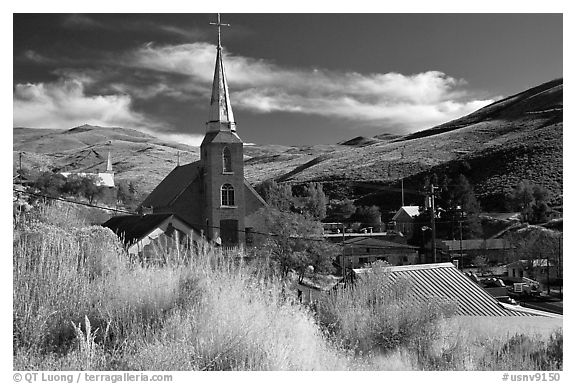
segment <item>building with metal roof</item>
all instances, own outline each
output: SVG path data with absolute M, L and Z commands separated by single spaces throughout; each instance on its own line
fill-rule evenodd
M 184 248 L 188 247 L 195 242 L 203 242 L 202 234 L 191 225 L 174 214 L 166 213 L 160 214 L 114 216 L 102 225 L 110 229 L 119 236 L 124 243 L 129 255 L 136 256 L 144 260 L 151 260 L 171 250 L 179 247 Z
M 418 247 L 408 245 L 374 238 L 368 237 L 356 237 L 348 239 L 343 242 L 344 247 L 343 256 L 346 264 L 346 268 L 358 268 L 376 261 L 384 261 L 392 265 L 403 265 L 416 264 L 419 260 Z
M 476 239 L 454 240 L 439 240 L 439 245 L 443 253 L 448 255 L 449 258 L 463 259 L 464 265 L 468 265 L 473 262 L 477 256 L 485 257 L 488 262 L 501 265 L 509 262 L 513 256 L 514 246 L 509 240 L 498 238 L 496 239 Z
M 414 218 L 420 214 L 420 206 L 402 206 L 395 214 L 392 218 L 392 222 L 395 230 L 401 233 L 408 238 L 412 237 L 414 226 Z
M 391 283 L 404 279 L 409 282 L 407 300 L 416 305 L 426 303 L 433 299 L 445 300 L 456 304 L 456 315 L 463 316 L 529 316 L 537 314 L 546 315 L 545 313 L 529 313 L 519 306 L 503 305 L 477 284 L 460 271 L 451 263 L 436 263 L 405 266 L 396 266 L 385 268 L 385 273 Z M 353 277 L 361 279 L 363 275 L 373 271 L 369 268 L 353 269 Z

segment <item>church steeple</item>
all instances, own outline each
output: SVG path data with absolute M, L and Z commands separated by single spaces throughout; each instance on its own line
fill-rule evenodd
M 113 173 L 112 162 L 111 156 L 111 152 L 110 151 L 108 152 L 107 165 L 106 172 L 109 173 Z
M 207 123 L 207 128 L 208 132 L 219 131 L 227 131 L 236 132 L 236 123 L 233 114 L 225 72 L 222 57 L 221 34 L 221 26 L 230 26 L 221 22 L 219 13 L 218 18 L 216 23 L 209 23 L 218 27 L 218 37 L 217 52 L 215 68 L 210 105 L 210 111 L 209 120 Z
M 228 87 L 223 64 L 221 40 L 221 27 L 229 25 L 221 23 L 219 13 L 217 23 L 209 23 L 218 27 L 218 42 L 214 78 L 210 106 L 210 119 L 207 123 L 207 131 L 200 147 L 200 157 L 202 177 L 203 210 L 202 225 L 206 224 L 205 231 L 207 237 L 223 245 L 234 245 L 245 242 L 245 221 L 246 213 L 243 144 L 236 132 L 236 125 L 231 105 Z

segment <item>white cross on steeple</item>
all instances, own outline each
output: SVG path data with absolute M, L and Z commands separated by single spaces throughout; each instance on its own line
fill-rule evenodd
M 210 25 L 213 25 L 217 26 L 218 30 L 218 49 L 221 49 L 221 26 L 230 26 L 230 24 L 222 23 L 221 22 L 220 13 L 217 13 L 217 22 L 215 23 L 211 22 Z

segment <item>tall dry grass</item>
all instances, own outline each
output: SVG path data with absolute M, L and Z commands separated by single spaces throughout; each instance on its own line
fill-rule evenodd
M 440 320 L 453 315 L 456 308 L 455 303 L 442 299 L 431 298 L 425 306 L 412 305 L 409 300 L 411 285 L 409 280 L 391 281 L 385 267 L 373 267 L 371 272 L 365 274 L 354 283 L 343 289 L 323 295 L 317 305 L 317 315 L 320 323 L 332 337 L 348 349 L 353 350 L 356 355 L 376 355 L 389 352 L 402 347 L 407 349 L 409 353 L 417 356 L 429 354 L 438 337 Z
M 296 369 L 300 370 L 341 368 L 346 366 L 346 355 L 331 347 L 307 310 L 291 300 L 282 281 L 272 275 L 263 276 L 260 270 L 244 262 L 241 253 L 224 255 L 218 250 L 203 248 L 183 258 L 180 250 L 177 255 L 164 255 L 164 264 L 144 264 L 128 259 L 114 234 L 107 229 L 99 227 L 81 227 L 83 221 L 73 215 L 60 217 L 56 212 L 63 207 L 56 205 L 43 208 L 43 214 L 34 219 L 20 220 L 14 238 L 14 369 L 201 369 L 208 370 L 239 369 Z M 57 217 L 57 226 L 49 222 Z
M 313 311 L 295 302 L 286 282 L 275 275 L 265 262 L 247 262 L 240 250 L 223 254 L 220 250 L 203 247 L 192 251 L 180 249 L 159 250 L 161 263 L 143 263 L 129 259 L 115 235 L 107 229 L 90 225 L 85 213 L 60 204 L 42 207 L 33 214 L 20 218 L 14 228 L 13 259 L 13 290 L 14 370 L 227 370 L 438 369 L 539 369 L 562 369 L 562 332 L 543 332 L 537 335 L 529 332 L 494 334 L 490 329 L 471 333 L 469 325 L 451 318 L 453 303 L 433 299 L 424 307 L 407 306 L 405 300 L 410 288 L 409 280 L 390 284 L 385 274 L 377 271 L 354 286 L 324 297 Z

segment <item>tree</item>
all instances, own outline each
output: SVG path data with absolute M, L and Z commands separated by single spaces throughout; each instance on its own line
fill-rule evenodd
M 285 212 L 272 208 L 262 208 L 254 216 L 254 230 L 258 233 L 271 233 L 267 236 L 259 235 L 254 235 L 254 244 L 257 252 L 261 255 L 268 254 L 282 276 L 286 277 L 291 270 L 296 271 L 301 281 L 307 268 L 312 266 L 315 273 L 331 272 L 334 257 L 339 253 L 337 246 L 324 240 L 322 225 L 306 216 L 291 212 Z
M 550 194 L 547 189 L 528 180 L 522 180 L 511 193 L 507 195 L 508 204 L 512 210 L 517 210 L 521 212 L 522 218 L 523 221 L 531 223 L 540 223 L 546 221 L 549 210 L 548 202 Z
M 452 235 L 454 239 L 455 226 L 462 222 L 462 238 L 467 239 L 476 238 L 482 234 L 482 229 L 479 216 L 481 209 L 480 205 L 476 197 L 473 187 L 464 175 L 460 174 L 456 180 L 454 187 L 450 190 L 449 197 L 449 202 L 447 212 L 447 219 L 451 221 Z
M 270 179 L 264 181 L 256 188 L 258 192 L 269 205 L 276 208 L 281 211 L 285 212 L 289 212 L 293 205 L 294 200 L 291 187 L 289 184 L 279 184 Z
M 40 174 L 36 180 L 34 181 L 33 186 L 41 192 L 41 193 L 50 197 L 57 197 L 61 195 L 66 182 L 66 178 L 60 174 L 47 171 Z
M 530 277 L 535 277 L 533 274 L 534 261 L 539 259 L 548 261 L 551 266 L 557 266 L 558 275 L 551 275 L 549 279 L 554 280 L 562 279 L 561 270 L 559 269 L 562 264 L 562 232 L 535 226 L 523 228 L 517 231 L 508 233 L 507 239 L 511 244 L 514 250 L 513 260 L 527 260 L 528 273 Z
M 128 205 L 134 202 L 135 197 L 134 194 L 134 188 L 131 188 L 132 182 L 129 183 L 123 180 L 117 183 L 116 197 L 118 202 Z
M 70 174 L 66 179 L 65 184 L 62 189 L 63 193 L 73 196 L 77 196 L 82 194 L 85 183 L 84 181 L 84 177 L 74 174 Z
M 88 175 L 83 177 L 81 187 L 81 193 L 84 197 L 88 199 L 89 203 L 92 204 L 96 198 L 103 196 L 104 188 L 97 185 L 98 177 L 93 175 Z
M 514 210 L 519 210 L 521 213 L 524 221 L 528 221 L 529 214 L 534 203 L 533 184 L 527 180 L 522 180 L 516 187 L 508 196 L 509 203 L 513 211 Z
M 480 256 L 476 256 L 473 260 L 473 264 L 477 267 L 478 267 L 479 272 L 483 275 L 488 272 L 490 271 L 489 264 L 487 258 L 484 256 L 478 255 Z
M 323 220 L 326 216 L 326 196 L 323 191 L 322 184 L 320 183 L 308 183 L 304 189 L 303 198 L 304 208 L 307 213 L 312 217 L 317 220 Z
M 346 199 L 333 203 L 330 208 L 330 215 L 337 220 L 344 221 L 350 218 L 356 211 L 356 207 L 353 201 L 347 198 Z
M 359 222 L 364 226 L 371 226 L 378 230 L 379 230 L 382 223 L 381 220 L 381 213 L 379 207 L 374 205 L 372 206 L 361 206 L 357 208 L 355 213 L 350 219 L 354 221 Z

